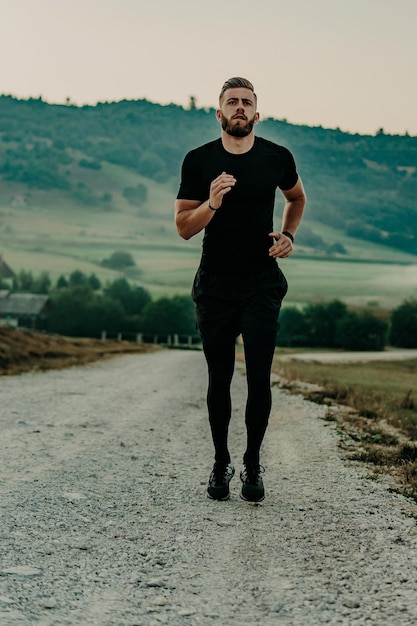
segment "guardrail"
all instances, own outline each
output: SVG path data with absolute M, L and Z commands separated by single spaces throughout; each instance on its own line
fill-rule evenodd
M 194 347 L 201 343 L 201 339 L 199 335 L 168 334 L 136 333 L 109 333 L 104 330 L 101 333 L 101 338 L 103 341 L 107 339 L 115 339 L 119 341 L 125 340 L 130 341 L 135 341 L 139 343 L 146 343 L 162 345 L 170 347 Z

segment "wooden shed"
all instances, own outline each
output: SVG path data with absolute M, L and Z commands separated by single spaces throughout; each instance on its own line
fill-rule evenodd
M 42 316 L 47 307 L 49 299 L 49 295 L 43 295 L 27 293 L 8 293 L 0 298 L 0 324 L 4 326 L 22 326 L 32 328 L 34 327 L 37 319 Z

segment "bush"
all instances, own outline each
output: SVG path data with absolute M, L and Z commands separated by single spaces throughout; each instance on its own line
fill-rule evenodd
M 78 164 L 79 166 L 84 168 L 96 170 L 100 170 L 102 166 L 101 165 L 98 161 L 87 159 L 81 159 Z
M 277 345 L 288 347 L 297 347 L 306 346 L 310 344 L 309 328 L 304 313 L 295 307 L 282 308 L 279 320 L 279 332 L 277 338 Z
M 143 312 L 142 330 L 147 333 L 154 334 L 177 334 L 192 335 L 196 333 L 195 314 L 195 309 L 194 304 L 190 297 L 186 296 L 175 296 L 171 298 L 164 297 L 154 302 L 149 303 L 145 308 Z
M 336 341 L 339 346 L 346 350 L 383 350 L 386 343 L 388 324 L 384 321 L 368 313 L 360 314 L 349 312 L 338 322 L 336 333 Z
M 346 305 L 337 299 L 329 303 L 309 305 L 302 311 L 292 307 L 283 309 L 280 316 L 280 330 L 277 340 L 277 345 L 292 347 L 315 347 L 342 348 L 346 350 L 383 350 L 386 342 L 388 324 L 368 313 L 360 314 L 348 311 Z
M 308 346 L 321 347 L 336 347 L 338 344 L 336 338 L 336 331 L 338 322 L 344 318 L 347 312 L 347 308 L 345 304 L 337 299 L 328 303 L 324 303 L 308 305 L 304 311 L 305 320 L 308 330 Z
M 391 319 L 391 324 L 389 338 L 391 345 L 406 348 L 417 348 L 417 299 L 411 298 L 406 300 L 397 308 L 392 312 Z
M 124 278 L 119 278 L 106 286 L 104 290 L 105 294 L 120 302 L 123 306 L 127 314 L 132 315 L 136 315 L 142 312 L 146 305 L 148 305 L 151 301 L 151 297 L 148 291 L 142 287 L 138 286 L 132 287 L 128 281 Z
M 112 269 L 119 270 L 135 266 L 135 262 L 132 255 L 128 252 L 120 251 L 115 251 L 109 259 L 105 259 L 102 261 L 102 265 Z
M 53 297 L 51 309 L 48 316 L 48 331 L 70 336 L 81 337 L 99 337 L 102 331 L 117 332 L 123 331 L 125 323 L 125 313 L 121 304 L 109 297 L 94 294 L 88 283 L 57 292 Z
M 144 203 L 145 203 L 148 197 L 148 190 L 146 186 L 140 183 L 135 187 L 128 187 L 124 188 L 122 194 L 128 201 L 131 205 L 139 207 Z

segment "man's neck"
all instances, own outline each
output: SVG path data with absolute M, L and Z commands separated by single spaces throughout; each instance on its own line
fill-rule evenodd
M 244 137 L 235 137 L 230 135 L 222 130 L 221 138 L 224 149 L 228 152 L 234 154 L 242 154 L 249 151 L 253 147 L 255 139 L 254 131 L 248 135 Z

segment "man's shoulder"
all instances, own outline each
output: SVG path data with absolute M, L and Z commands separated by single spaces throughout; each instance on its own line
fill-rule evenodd
M 257 136 L 256 140 L 259 149 L 268 152 L 275 154 L 281 155 L 286 155 L 291 154 L 290 150 L 284 146 L 270 140 Z
M 221 142 L 220 138 L 214 140 L 192 149 L 187 153 L 186 157 L 200 157 L 204 158 L 204 156 L 213 152 L 214 151 L 219 150 Z

